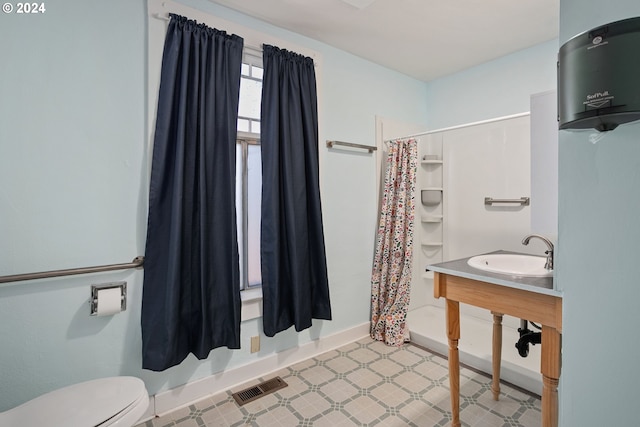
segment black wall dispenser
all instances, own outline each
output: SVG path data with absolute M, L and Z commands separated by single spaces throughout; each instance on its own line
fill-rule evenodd
M 578 35 L 567 42 L 560 48 L 558 59 L 558 115 L 559 129 L 583 129 L 594 128 L 599 131 L 609 131 L 615 129 L 618 125 L 640 119 L 640 16 L 607 24 Z

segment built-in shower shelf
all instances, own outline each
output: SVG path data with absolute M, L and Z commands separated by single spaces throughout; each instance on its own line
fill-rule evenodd
M 442 195 L 443 191 L 442 187 L 426 187 L 421 190 L 421 203 L 425 206 L 435 206 L 439 205 L 442 201 Z
M 442 222 L 442 215 L 425 215 L 421 217 L 421 222 L 428 223 L 438 223 Z
M 420 202 L 416 204 L 416 222 L 423 224 L 416 228 L 415 237 L 416 255 L 419 259 L 419 265 L 424 266 L 436 263 L 442 262 L 446 252 L 443 241 L 445 237 L 445 224 L 447 220 L 444 216 L 445 212 L 444 201 L 445 191 L 444 186 L 445 182 L 444 178 L 443 145 L 442 136 L 429 135 L 420 139 L 420 154 L 419 161 L 420 165 L 417 171 L 416 191 L 420 193 Z M 418 271 L 414 270 L 414 278 L 418 285 L 419 292 L 425 292 L 434 280 L 434 273 L 423 268 Z

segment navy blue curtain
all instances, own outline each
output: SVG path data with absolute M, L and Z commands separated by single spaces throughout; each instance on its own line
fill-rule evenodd
M 263 83 L 261 113 L 262 191 L 261 246 L 261 259 L 263 302 L 263 328 L 266 335 L 271 336 L 292 326 L 298 331 L 311 327 L 313 318 L 331 320 L 331 314 L 319 186 L 317 96 L 313 59 L 272 46 L 263 45 Z
M 243 39 L 175 15 L 171 15 L 164 47 L 151 173 L 142 309 L 143 368 L 158 371 L 177 365 L 191 352 L 199 359 L 207 358 L 212 349 L 223 346 L 233 349 L 239 348 L 240 309 L 238 248 L 236 230 L 235 193 L 235 157 L 238 107 Z

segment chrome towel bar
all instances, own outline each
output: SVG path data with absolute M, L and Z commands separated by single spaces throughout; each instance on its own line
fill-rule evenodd
M 2 276 L 0 276 L 0 283 L 5 283 L 38 279 L 57 277 L 63 276 L 101 272 L 142 267 L 144 262 L 144 256 L 136 256 L 131 263 L 114 264 L 81 268 L 65 269 L 33 273 Z
M 506 203 L 511 204 L 519 204 L 523 206 L 529 206 L 530 204 L 530 198 L 528 197 L 522 197 L 518 199 L 494 199 L 490 197 L 485 197 L 484 200 L 484 205 L 502 204 Z
M 326 142 L 326 146 L 330 148 L 331 148 L 335 145 L 339 145 L 344 146 L 355 148 L 366 149 L 370 153 L 377 150 L 377 147 L 373 146 L 366 145 L 346 142 L 339 141 L 335 141 L 327 140 Z

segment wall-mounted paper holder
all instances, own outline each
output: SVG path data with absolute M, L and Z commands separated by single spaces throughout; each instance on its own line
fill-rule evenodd
M 91 307 L 90 312 L 90 316 L 98 316 L 98 292 L 102 290 L 118 288 L 120 289 L 121 297 L 121 311 L 126 311 L 126 281 L 121 282 L 114 282 L 91 286 L 91 298 L 89 302 Z

